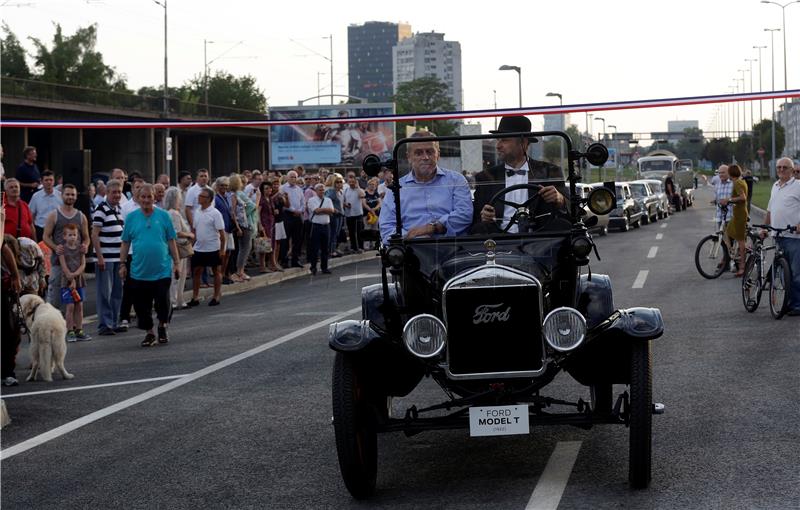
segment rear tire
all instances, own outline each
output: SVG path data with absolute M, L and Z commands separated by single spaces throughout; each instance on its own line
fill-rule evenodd
M 355 499 L 366 499 L 375 492 L 377 473 L 377 441 L 376 410 L 368 396 L 366 389 L 351 356 L 338 352 L 335 357 L 332 386 L 332 399 L 335 437 L 340 470 L 346 487 Z
M 756 311 L 760 303 L 762 288 L 762 281 L 760 264 L 756 263 L 758 259 L 754 256 L 749 256 L 746 261 L 744 271 L 742 278 L 742 297 L 744 306 L 747 311 L 751 313 Z
M 730 262 L 730 256 L 726 244 L 720 240 L 718 235 L 708 235 L 701 240 L 698 244 L 695 253 L 695 264 L 697 269 L 701 276 L 708 279 L 714 279 L 719 277 L 728 269 Z
M 650 220 L 650 218 L 647 212 L 646 212 L 641 216 L 640 221 L 642 225 L 646 225 L 649 224 Z
M 773 261 L 771 274 L 769 298 L 770 311 L 774 319 L 778 320 L 782 318 L 788 310 L 789 298 L 792 278 L 790 265 L 785 258 L 781 257 Z
M 632 489 L 644 489 L 649 486 L 651 479 L 652 453 L 652 361 L 649 340 L 637 340 L 632 342 L 629 423 L 630 430 L 629 441 L 629 482 Z

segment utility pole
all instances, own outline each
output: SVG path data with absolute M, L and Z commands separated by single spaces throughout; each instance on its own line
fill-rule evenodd
M 775 113 L 774 97 L 771 100 L 771 147 L 770 170 L 770 178 L 773 182 L 776 177 L 776 170 L 775 166 L 776 156 Z M 774 66 L 774 31 L 780 31 L 780 29 L 769 29 L 767 28 L 763 30 L 770 32 L 771 40 L 772 84 L 772 90 L 775 91 L 775 85 L 774 81 L 775 77 Z
M 152 0 L 158 5 L 164 8 L 164 80 L 163 103 L 163 110 L 162 115 L 165 120 L 169 117 L 168 96 L 168 43 L 167 4 L 167 0 Z M 164 136 L 163 140 L 165 163 L 164 173 L 171 174 L 170 169 L 170 163 L 171 155 L 168 146 L 170 143 L 170 129 L 166 128 L 164 132 Z
M 753 46 L 753 48 L 758 50 L 759 74 L 759 92 L 763 92 L 762 81 L 762 63 L 761 50 L 768 48 L 765 44 L 764 46 Z M 763 101 L 759 98 L 759 122 L 763 121 Z
M 334 105 L 334 92 L 333 88 L 334 86 L 333 63 L 333 38 L 332 34 L 329 35 L 330 43 L 330 59 L 329 57 L 330 65 L 330 95 L 331 105 Z

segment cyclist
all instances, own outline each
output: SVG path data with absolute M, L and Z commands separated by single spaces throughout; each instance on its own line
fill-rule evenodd
M 784 228 L 788 225 L 795 226 L 795 233 L 789 232 L 782 235 L 779 241 L 791 268 L 792 280 L 790 290 L 787 316 L 800 316 L 800 180 L 793 177 L 793 161 L 789 158 L 780 158 L 776 165 L 778 179 L 772 188 L 765 222 L 775 228 Z M 766 236 L 766 231 L 761 231 L 762 238 Z

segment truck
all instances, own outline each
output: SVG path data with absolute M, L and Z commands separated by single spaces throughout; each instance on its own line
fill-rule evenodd
M 637 160 L 639 179 L 657 179 L 664 182 L 668 176 L 672 176 L 675 184 L 681 195 L 682 206 L 685 208 L 693 205 L 693 196 L 695 181 L 695 175 L 692 167 L 691 160 L 681 160 L 674 154 L 667 150 L 660 149 L 651 152 Z

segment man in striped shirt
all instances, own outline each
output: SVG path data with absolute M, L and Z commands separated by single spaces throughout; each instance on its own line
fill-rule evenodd
M 731 196 L 733 188 L 733 183 L 729 177 L 727 165 L 721 165 L 718 170 L 717 177 L 719 178 L 715 188 L 715 200 L 716 208 L 715 219 L 718 230 L 724 228 L 726 223 L 732 220 L 732 206 L 728 207 L 728 201 Z
M 118 324 L 123 292 L 123 282 L 119 275 L 121 236 L 124 224 L 121 212 L 120 202 L 122 195 L 122 181 L 112 180 L 107 183 L 106 200 L 99 204 L 93 215 L 92 228 L 92 240 L 97 258 L 96 266 L 98 335 L 114 335 Z

